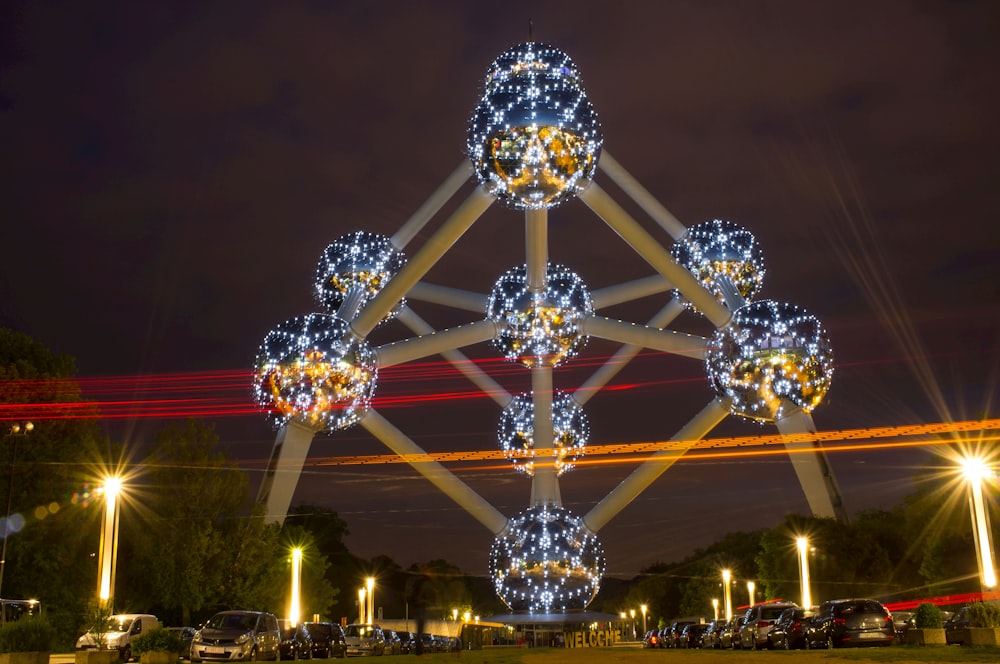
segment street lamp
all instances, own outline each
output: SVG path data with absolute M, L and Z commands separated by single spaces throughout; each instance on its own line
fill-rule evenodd
M 0 552 L 0 597 L 2 597 L 2 588 L 6 559 L 7 542 L 9 538 L 18 529 L 11 526 L 10 520 L 17 446 L 18 438 L 26 435 L 32 431 L 34 427 L 33 422 L 26 422 L 23 426 L 19 424 L 10 425 L 9 436 L 13 439 L 10 467 L 6 513 L 3 524 L 3 536 L 2 552 Z
M 809 543 L 807 537 L 798 537 L 796 541 L 799 554 L 799 563 L 801 592 L 802 606 L 807 609 L 812 606 L 810 587 L 808 560 Z
M 730 588 L 731 578 L 731 570 L 727 569 L 722 570 L 722 574 L 724 589 L 724 600 L 725 616 L 727 621 L 732 619 L 731 587 Z
M 122 488 L 122 480 L 118 477 L 110 477 L 105 479 L 103 487 L 106 509 L 102 529 L 100 553 L 100 570 L 98 596 L 102 603 L 110 609 L 113 605 L 114 584 L 116 573 L 119 521 L 119 498 Z
M 367 614 L 367 624 L 371 625 L 373 623 L 374 609 L 374 587 L 375 579 L 372 577 L 367 577 L 366 581 L 368 605 Z
M 988 466 L 981 458 L 967 457 L 962 461 L 964 475 L 969 482 L 970 490 L 970 510 L 982 588 L 993 589 L 998 583 L 994 563 L 992 536 L 988 512 L 985 508 L 982 487 L 982 481 L 990 477 L 991 472 Z
M 358 591 L 359 620 L 358 620 L 359 624 L 367 624 L 366 619 L 366 589 L 362 586 Z
M 453 621 L 457 621 L 458 614 L 458 610 L 457 608 L 453 608 L 452 611 L 453 617 Z
M 749 606 L 753 607 L 755 603 L 755 581 L 748 581 L 747 584 L 749 599 Z
M 647 616 L 647 605 L 643 604 L 639 607 L 642 614 L 643 620 L 643 630 L 644 638 L 647 631 L 646 614 Z
M 719 618 L 719 601 L 717 598 L 713 598 L 711 601 L 713 607 L 714 619 L 716 622 Z
M 297 625 L 301 617 L 300 606 L 301 566 L 302 558 L 302 550 L 299 548 L 293 548 L 291 552 L 292 556 L 290 605 L 289 610 L 289 620 L 292 626 Z
M 635 640 L 637 636 L 636 634 L 635 615 L 635 610 L 631 608 L 630 612 L 632 624 L 633 640 Z

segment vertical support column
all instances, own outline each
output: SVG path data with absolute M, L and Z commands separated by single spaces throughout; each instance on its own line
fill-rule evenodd
M 535 456 L 531 498 L 531 506 L 562 505 L 556 472 L 554 455 L 554 428 L 552 412 L 552 368 L 547 366 L 532 367 L 533 427 L 533 439 Z
M 314 429 L 296 420 L 292 420 L 278 431 L 265 476 L 262 481 L 258 494 L 258 502 L 265 502 L 265 522 L 283 524 L 303 468 L 312 440 L 316 433 Z

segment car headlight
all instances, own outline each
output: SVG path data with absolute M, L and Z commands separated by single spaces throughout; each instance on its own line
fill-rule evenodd
M 240 635 L 235 639 L 234 643 L 241 645 L 247 642 L 252 639 L 252 633 L 248 632 Z
M 202 640 L 202 635 L 200 631 L 196 631 L 192 637 L 192 642 L 195 643 L 200 643 Z

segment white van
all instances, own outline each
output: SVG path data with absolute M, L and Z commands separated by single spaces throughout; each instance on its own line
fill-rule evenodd
M 110 617 L 104 629 L 104 640 L 103 649 L 112 650 L 117 650 L 122 661 L 129 662 L 133 658 L 131 644 L 133 639 L 159 625 L 156 616 L 148 614 L 118 614 Z M 100 631 L 92 627 L 88 632 L 81 636 L 76 643 L 76 650 L 92 650 L 99 649 Z

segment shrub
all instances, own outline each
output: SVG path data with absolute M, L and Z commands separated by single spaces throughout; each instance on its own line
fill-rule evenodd
M 935 605 L 926 601 L 918 606 L 915 613 L 915 626 L 922 629 L 933 628 L 941 628 L 943 620 L 942 614 L 939 608 Z
M 25 652 L 50 652 L 54 636 L 54 629 L 43 616 L 29 616 L 22 619 L 4 624 L 0 629 L 0 653 Z
M 1000 608 L 997 604 L 978 602 L 968 605 L 967 613 L 971 627 L 994 628 L 1000 627 Z
M 156 651 L 162 651 L 176 653 L 180 653 L 183 649 L 183 642 L 180 635 L 177 631 L 165 629 L 162 625 L 158 625 L 131 641 L 131 646 L 132 650 L 135 655 L 140 655 L 145 652 Z

